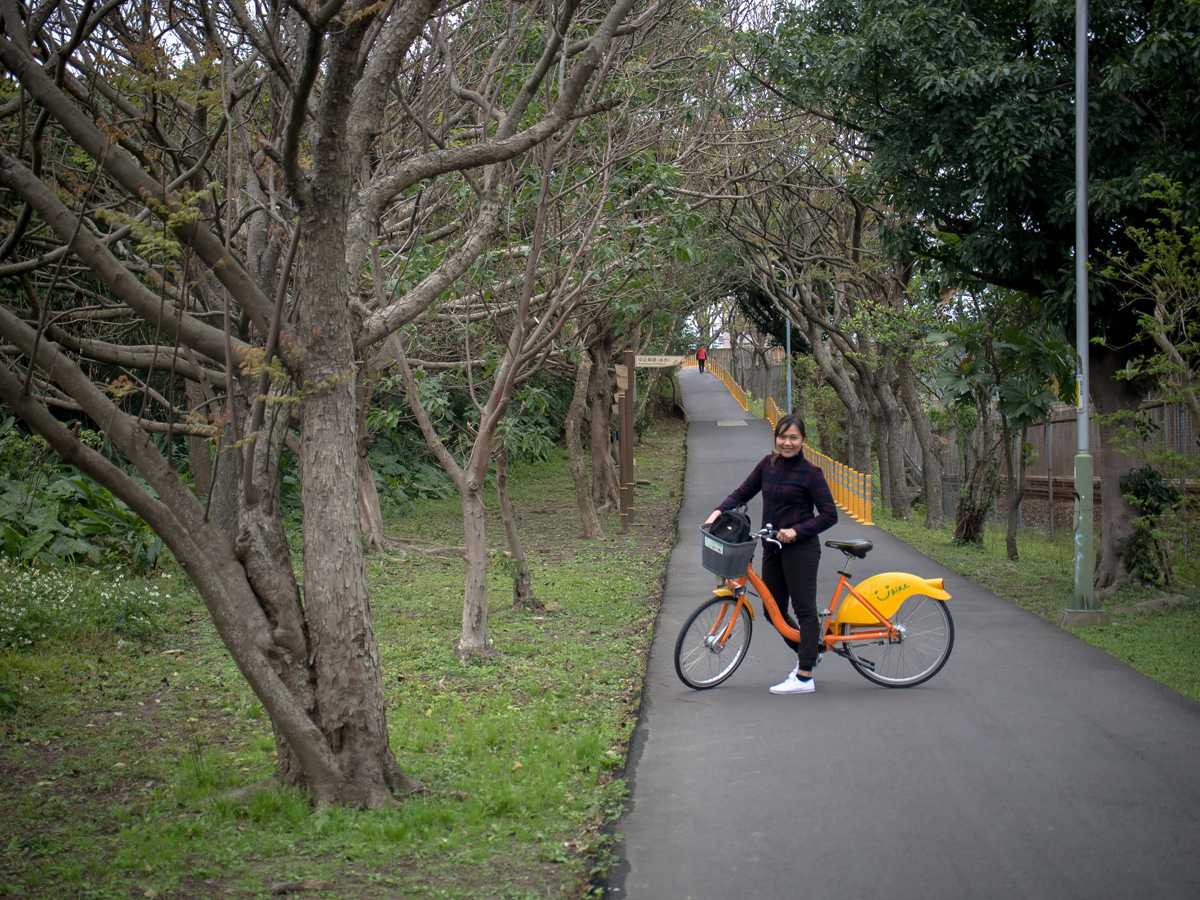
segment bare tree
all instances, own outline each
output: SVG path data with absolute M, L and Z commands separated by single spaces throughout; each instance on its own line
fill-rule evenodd
M 360 369 L 369 351 L 436 301 L 486 247 L 502 216 L 502 165 L 550 138 L 582 114 L 581 99 L 617 39 L 638 29 L 633 0 L 546 8 L 518 3 L 441 6 L 436 0 L 331 0 L 323 5 L 218 3 L 4 3 L 0 57 L 21 90 L 0 112 L 17 123 L 15 140 L 0 150 L 0 183 L 20 200 L 0 275 L 27 279 L 29 291 L 5 295 L 0 322 L 10 356 L 0 371 L 0 397 L 61 455 L 113 491 L 153 526 L 194 581 L 228 649 L 271 717 L 284 778 L 309 789 L 317 803 L 378 806 L 415 786 L 399 770 L 389 748 L 379 658 L 368 602 L 360 529 Z M 382 230 L 402 215 L 419 231 L 423 187 L 450 178 L 468 186 L 475 202 L 461 212 L 456 245 L 416 283 L 379 304 L 360 274 L 373 241 L 403 256 L 406 237 Z M 173 435 L 227 431 L 204 503 L 145 434 L 149 426 Z M 295 429 L 303 502 L 303 593 L 297 585 L 279 513 L 279 454 Z M 84 346 L 88 334 L 68 321 L 83 296 L 138 325 L 136 348 L 112 338 Z M 64 403 L 95 422 L 150 488 L 81 443 L 49 410 Z M 203 422 L 177 400 L 176 378 L 208 386 L 214 393 Z M 210 514 L 212 499 L 232 479 L 235 531 Z M 116 366 L 127 368 L 134 393 L 103 388 Z M 546 35 L 533 59 L 514 51 L 535 27 Z

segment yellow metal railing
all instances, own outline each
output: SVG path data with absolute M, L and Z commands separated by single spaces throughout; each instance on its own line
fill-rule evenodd
M 807 459 L 822 470 L 836 504 L 853 519 L 861 524 L 873 525 L 872 508 L 872 483 L 869 474 L 854 469 L 807 445 L 804 452 Z M 709 359 L 706 368 L 724 383 L 733 397 L 744 410 L 749 409 L 745 392 L 725 369 Z M 783 413 L 771 397 L 767 397 L 763 406 L 764 416 L 774 428 Z M 684 365 L 696 365 L 693 359 L 684 361 Z
M 805 446 L 805 457 L 823 471 L 835 502 L 842 509 L 853 519 L 861 524 L 872 525 L 872 484 L 869 475 L 854 469 L 816 450 L 810 446 Z
M 718 364 L 709 359 L 706 364 L 706 370 L 716 376 L 727 388 L 743 410 L 748 410 L 748 399 L 745 391 L 733 378 L 731 374 Z
M 768 396 L 764 404 L 764 416 L 771 425 L 774 428 L 783 414 L 772 397 Z

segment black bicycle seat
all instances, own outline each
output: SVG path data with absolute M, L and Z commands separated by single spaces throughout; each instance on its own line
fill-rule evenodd
M 853 540 L 847 541 L 831 540 L 827 540 L 824 546 L 834 549 L 840 550 L 845 553 L 852 555 L 860 559 L 864 558 L 873 547 L 872 542 L 864 540 Z

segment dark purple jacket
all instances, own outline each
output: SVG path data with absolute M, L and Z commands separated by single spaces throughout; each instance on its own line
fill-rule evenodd
M 743 505 L 761 491 L 763 496 L 762 521 L 764 525 L 769 523 L 776 529 L 795 528 L 798 542 L 813 537 L 837 523 L 836 508 L 822 471 L 798 454 L 790 459 L 780 457 L 773 461 L 773 455 L 769 454 L 758 463 L 744 482 L 719 504 L 718 508 L 724 511 Z

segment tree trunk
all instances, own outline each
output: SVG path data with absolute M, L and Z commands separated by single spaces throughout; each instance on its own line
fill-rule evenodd
M 887 451 L 889 458 L 889 468 L 891 475 L 891 492 L 889 496 L 894 516 L 899 519 L 907 519 L 911 517 L 911 493 L 908 486 L 907 472 L 904 454 L 904 412 L 893 392 L 889 387 L 881 393 L 881 406 L 887 432 Z
M 232 423 L 227 423 L 223 429 L 217 452 L 213 458 L 213 480 L 210 495 L 205 498 L 208 520 L 228 534 L 237 533 L 239 505 L 243 474 L 243 455 L 236 447 L 235 429 Z
M 358 498 L 360 521 L 360 530 L 367 548 L 371 550 L 379 550 L 384 546 L 385 540 L 383 518 L 380 500 L 374 476 L 368 458 L 360 454 L 358 462 Z
M 243 455 L 238 449 L 237 432 L 231 419 L 226 419 L 214 448 L 209 439 L 188 437 L 189 458 L 196 493 L 205 507 L 207 521 L 214 523 L 227 534 L 237 534 L 238 514 L 242 481 Z M 192 409 L 199 408 L 207 399 L 212 404 L 207 408 L 210 415 L 223 414 L 226 410 L 224 399 L 212 398 L 204 387 L 189 382 L 187 395 Z M 233 417 L 243 416 L 245 410 L 244 405 L 233 410 Z
M 271 656 L 272 666 L 287 689 L 316 723 L 318 716 L 312 674 L 308 664 L 310 652 L 307 628 L 291 563 L 290 553 L 278 511 L 276 492 L 264 491 L 257 503 L 244 507 L 240 516 L 241 526 L 237 533 L 237 553 L 251 585 L 271 625 L 276 651 Z M 282 781 L 293 786 L 305 786 L 308 781 L 300 759 L 278 726 L 273 722 L 277 754 L 277 770 Z
M 370 465 L 367 426 L 367 419 L 371 398 L 370 380 L 365 370 L 359 380 L 357 393 L 358 459 L 358 498 L 360 529 L 368 549 L 379 550 L 385 545 L 385 539 L 382 510 L 375 480 Z
M 516 523 L 516 516 L 508 491 L 508 461 L 506 449 L 501 441 L 496 454 L 497 487 L 502 521 L 509 549 L 513 581 L 513 608 L 520 610 L 545 610 L 544 605 L 534 596 L 531 574 Z
M 608 368 L 612 355 L 612 337 L 606 334 L 601 341 L 590 346 L 588 351 L 592 359 L 592 369 L 588 397 L 590 416 L 590 427 L 593 497 L 598 508 L 603 509 L 618 505 L 619 499 L 619 482 L 612 456 L 613 448 L 611 432 L 611 408 L 614 394 Z
M 667 369 L 651 369 L 643 389 L 640 386 L 636 394 L 636 405 L 634 417 L 635 429 L 638 422 L 647 423 L 655 413 L 654 404 L 658 403 L 658 393 L 662 379 L 666 376 Z
M 336 802 L 372 808 L 387 804 L 400 777 L 388 743 L 379 655 L 370 615 L 359 520 L 359 461 L 357 375 L 352 314 L 348 305 L 349 285 L 344 260 L 345 208 L 341 195 L 349 186 L 349 172 L 313 186 L 318 195 L 301 216 L 307 252 L 301 254 L 300 333 L 306 337 L 302 366 L 300 469 L 303 507 L 308 512 L 303 521 L 304 571 L 304 606 L 309 625 L 317 704 L 321 717 L 320 724 L 345 780 L 336 793 Z
M 814 359 L 846 410 L 845 420 L 848 424 L 846 430 L 847 446 L 845 462 L 852 468 L 867 473 L 871 473 L 871 427 L 866 403 L 858 386 L 844 367 L 837 364 L 832 351 L 822 336 L 822 326 L 820 321 L 804 316 L 805 332 Z
M 1115 374 L 1122 365 L 1117 353 L 1095 345 L 1090 351 L 1091 395 L 1100 416 L 1100 440 L 1095 467 L 1101 483 L 1101 531 L 1095 585 L 1099 589 L 1109 593 L 1130 579 L 1124 556 L 1125 546 L 1133 532 L 1133 524 L 1137 514 L 1125 499 L 1120 488 L 1120 477 L 1136 465 L 1136 461 L 1122 451 L 1119 440 L 1120 424 L 1105 418 L 1121 411 L 1137 411 L 1142 399 L 1142 393 L 1132 382 L 1116 379 Z M 1092 487 L 1076 485 L 1076 492 Z
M 1006 542 L 1009 560 L 1018 560 L 1017 534 L 1020 523 L 1020 511 L 1024 493 L 1026 470 L 1027 465 L 1026 460 L 1025 445 L 1028 432 L 1028 426 L 1022 426 L 1017 451 L 1015 482 L 1011 476 L 1009 482 L 1009 499 L 1008 520 Z
M 786 404 L 787 396 L 787 378 L 788 370 L 791 370 L 792 399 L 794 412 L 803 421 L 808 420 L 808 400 L 811 386 L 803 381 L 798 377 L 793 364 L 793 359 L 785 359 L 784 383 L 783 387 Z M 783 411 L 786 412 L 786 405 Z
M 566 418 L 564 430 L 572 477 L 575 487 L 576 502 L 580 513 L 583 537 L 589 539 L 603 537 L 603 531 L 595 505 L 588 468 L 582 447 L 580 428 L 586 402 L 592 364 L 589 354 L 581 351 L 572 399 Z
M 1017 513 L 1019 509 L 1019 498 L 1017 494 L 1015 463 L 1013 457 L 1013 436 L 1008 417 L 1001 412 L 1001 446 L 1007 490 L 1008 505 L 1007 509 L 1006 548 L 1008 560 L 1016 561 L 1019 557 L 1017 543 Z
M 846 455 L 850 468 L 872 475 L 871 450 L 872 439 L 870 419 L 865 415 L 865 410 L 860 410 L 861 415 L 854 417 L 850 417 L 846 430 L 846 436 L 847 446 Z
M 204 502 L 207 498 L 213 486 L 213 457 L 210 439 L 202 436 L 188 435 L 187 440 L 189 466 L 196 495 Z M 189 411 L 205 410 L 202 415 L 208 416 L 207 402 L 210 398 L 209 393 L 204 386 L 192 381 L 186 381 L 185 390 Z
M 979 414 L 980 418 L 973 433 L 968 455 L 968 475 L 957 504 L 954 543 L 982 545 L 987 517 L 994 502 L 999 468 L 994 458 L 995 449 L 992 426 L 987 404 L 983 403 Z
M 982 461 L 972 469 L 969 479 L 960 495 L 956 511 L 956 519 L 954 537 L 954 543 L 982 545 L 987 518 L 994 498 L 994 488 L 996 477 L 996 467 L 994 461 Z
M 488 550 L 486 538 L 485 507 L 482 494 L 482 480 L 469 475 L 461 493 L 461 506 L 464 524 L 465 572 L 464 599 L 461 634 L 456 650 L 460 660 L 464 661 L 473 656 L 491 654 L 491 643 L 488 633 L 487 575 L 488 561 Z
M 883 416 L 873 416 L 876 426 L 876 438 L 877 442 L 876 455 L 878 461 L 880 480 L 880 492 L 881 498 L 887 505 L 892 506 L 893 491 L 892 478 L 892 459 L 888 442 L 888 430 L 887 423 Z
M 939 439 L 933 432 L 929 419 L 916 394 L 915 383 L 909 359 L 902 359 L 897 362 L 899 394 L 915 431 L 922 455 L 922 477 L 926 511 L 925 525 L 929 528 L 940 528 L 944 522 L 943 503 L 943 480 L 944 470 Z

